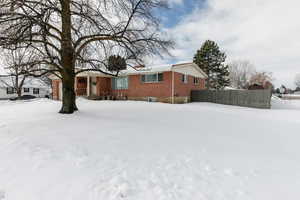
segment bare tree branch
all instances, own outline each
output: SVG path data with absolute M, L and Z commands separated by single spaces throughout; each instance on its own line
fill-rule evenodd
M 0 0 L 0 47 L 4 49 L 10 49 L 15 51 L 18 49 L 26 48 L 35 52 L 35 56 L 34 60 L 30 60 L 26 63 L 22 63 L 21 66 L 27 66 L 26 70 L 22 70 L 22 74 L 30 76 L 41 76 L 52 74 L 62 79 L 63 85 L 63 106 L 61 111 L 64 113 L 71 113 L 77 109 L 75 102 L 74 82 L 76 74 L 87 71 L 94 71 L 117 77 L 119 71 L 111 72 L 107 69 L 108 58 L 114 55 L 123 57 L 129 67 L 134 63 L 142 64 L 145 56 L 157 55 L 161 56 L 164 53 L 168 53 L 168 48 L 172 47 L 173 43 L 164 37 L 160 31 L 160 20 L 155 14 L 159 9 L 167 7 L 164 0 L 103 0 L 99 1 L 95 0 Z

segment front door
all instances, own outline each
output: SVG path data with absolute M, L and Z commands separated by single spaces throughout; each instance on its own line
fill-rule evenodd
M 87 94 L 87 77 L 77 77 L 76 90 L 76 95 L 79 96 L 86 96 Z

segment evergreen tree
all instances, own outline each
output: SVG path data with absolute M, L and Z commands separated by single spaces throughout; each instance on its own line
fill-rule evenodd
M 207 88 L 210 89 L 221 89 L 229 85 L 230 81 L 229 80 L 229 73 L 228 66 L 224 65 L 224 63 L 226 59 L 226 54 L 220 50 L 220 49 L 217 43 L 213 41 L 207 40 L 201 47 L 197 52 L 194 57 L 193 62 L 199 66 L 208 76 L 207 83 Z
M 222 89 L 226 86 L 229 86 L 230 85 L 230 81 L 229 74 L 230 76 L 229 67 L 228 65 L 220 65 L 220 66 L 217 70 L 217 79 L 215 89 Z

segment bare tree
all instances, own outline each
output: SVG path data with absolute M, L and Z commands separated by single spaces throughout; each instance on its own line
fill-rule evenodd
M 2 50 L 1 55 L 3 60 L 4 70 L 6 71 L 6 75 L 3 75 L 9 78 L 8 81 L 3 81 L 8 87 L 12 87 L 16 92 L 18 96 L 19 97 L 20 97 L 22 93 L 22 89 L 25 81 L 28 76 L 25 72 L 32 67 L 26 64 L 35 59 L 34 51 L 29 50 L 31 49 L 23 48 L 18 48 L 15 50 Z
M 232 88 L 233 87 L 239 89 L 245 89 L 250 80 L 250 79 L 255 72 L 255 68 L 253 64 L 248 61 L 244 60 L 238 60 L 231 62 L 229 65 L 229 69 L 230 75 L 229 75 Z
M 300 73 L 298 74 L 296 74 L 295 79 L 295 84 L 297 88 L 300 88 Z
M 60 78 L 63 84 L 63 96 L 62 107 L 59 113 L 72 113 L 77 110 L 74 87 L 74 83 L 76 74 L 86 71 L 98 71 L 103 73 L 118 76 L 119 70 L 111 71 L 107 70 L 108 58 L 113 55 L 120 56 L 124 58 L 128 66 L 143 63 L 144 56 L 155 55 L 161 55 L 161 52 L 168 52 L 168 48 L 172 46 L 172 42 L 166 40 L 159 30 L 160 26 L 159 20 L 155 15 L 158 9 L 166 7 L 163 0 L 49 0 L 0 0 L 0 46 L 9 49 L 24 47 L 36 50 L 38 57 L 28 63 L 32 67 L 26 73 L 33 76 L 40 76 L 51 73 Z
M 251 77 L 249 83 L 249 85 L 257 84 L 263 86 L 264 86 L 268 83 L 271 84 L 273 80 L 273 76 L 271 72 L 262 71 L 260 72 L 255 72 Z

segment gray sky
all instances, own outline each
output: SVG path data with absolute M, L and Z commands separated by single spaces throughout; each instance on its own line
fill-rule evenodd
M 275 85 L 285 84 L 290 87 L 294 87 L 294 78 L 296 73 L 300 73 L 300 43 L 299 39 L 300 35 L 300 0 L 219 0 L 193 1 L 192 8 L 188 9 L 185 5 L 190 4 L 191 0 L 171 0 L 173 7 L 185 9 L 189 11 L 182 14 L 177 21 L 170 26 L 165 25 L 168 33 L 173 37 L 177 44 L 176 49 L 172 51 L 177 60 L 191 60 L 195 52 L 206 39 L 215 40 L 220 46 L 227 53 L 229 62 L 236 59 L 244 59 L 248 60 L 254 64 L 258 70 L 263 70 L 273 72 Z
M 168 62 L 191 61 L 194 54 L 204 41 L 208 39 L 216 41 L 223 50 L 227 53 L 228 57 L 227 62 L 237 59 L 244 59 L 248 60 L 254 64 L 258 70 L 261 70 L 273 72 L 276 86 L 283 84 L 293 88 L 295 87 L 294 80 L 296 73 L 300 73 L 300 43 L 299 39 L 300 35 L 300 0 L 169 0 L 171 3 L 171 9 L 162 15 L 163 23 L 163 28 L 176 42 L 176 48 L 170 52 L 175 56 L 174 59 L 152 59 L 153 64 L 160 64 Z

